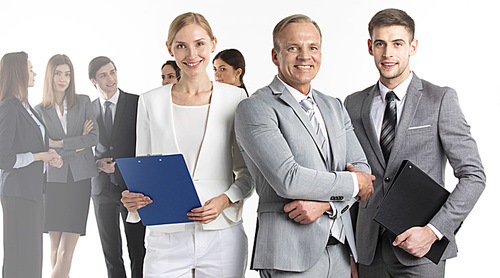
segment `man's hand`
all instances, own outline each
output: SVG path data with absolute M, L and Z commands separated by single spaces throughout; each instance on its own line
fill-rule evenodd
M 308 224 L 313 222 L 319 218 L 323 214 L 327 211 L 332 209 L 329 202 L 310 201 L 300 200 L 296 200 L 289 203 L 284 206 L 284 211 L 288 213 L 290 219 L 292 219 L 296 222 L 303 224 Z
M 361 201 L 365 201 L 374 193 L 373 182 L 374 180 L 375 182 L 375 176 L 371 175 L 359 170 L 352 165 L 353 164 L 348 163 L 346 167 L 347 170 L 356 174 L 358 181 L 359 191 L 358 195 L 360 199 L 358 200 Z
M 110 173 L 114 173 L 115 169 L 115 166 L 116 162 L 111 158 L 103 158 L 96 161 L 97 169 L 100 171 L 102 171 L 109 174 Z
M 231 202 L 226 194 L 222 194 L 209 200 L 201 207 L 195 208 L 188 212 L 189 219 L 199 223 L 206 224 L 211 222 L 215 220 L 219 216 L 222 211 L 231 205 Z
M 152 201 L 149 197 L 144 195 L 141 193 L 133 193 L 128 191 L 130 190 L 125 190 L 122 192 L 122 196 L 121 201 L 129 212 L 135 212 L 139 209 L 151 203 L 152 203 Z
M 420 258 L 429 252 L 432 245 L 438 238 L 434 233 L 427 225 L 423 227 L 414 227 L 407 230 L 401 234 L 397 236 L 392 245 L 397 246 L 414 256 Z
M 357 278 L 359 277 L 358 272 L 358 264 L 355 262 L 353 257 L 351 255 L 350 259 L 351 265 L 350 263 L 351 267 L 351 278 Z

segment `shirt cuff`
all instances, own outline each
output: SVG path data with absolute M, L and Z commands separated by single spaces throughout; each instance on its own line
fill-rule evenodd
M 336 216 L 337 212 L 333 202 L 329 202 L 330 206 L 332 209 L 332 211 L 326 211 L 326 214 L 328 214 L 329 218 L 333 219 Z
M 233 185 L 229 187 L 230 188 L 223 193 L 227 195 L 227 196 L 231 202 L 231 203 L 235 203 L 243 199 L 243 195 L 241 191 L 237 186 L 233 184 Z
M 354 190 L 353 195 L 352 197 L 355 198 L 358 194 L 359 192 L 359 188 L 357 176 L 354 172 L 350 173 L 352 174 L 353 178 L 354 185 L 353 186 Z
M 433 225 L 429 223 L 429 224 L 426 225 L 434 232 L 434 233 L 438 238 L 438 240 L 440 240 L 444 237 L 443 234 L 438 231 Z
M 34 162 L 34 157 L 32 153 L 30 152 L 26 153 L 16 154 L 16 161 L 13 167 L 14 169 L 25 167 L 29 165 L 33 162 Z
M 139 220 L 141 220 L 139 215 L 138 212 L 128 212 L 126 220 L 126 222 L 131 223 L 137 223 L 141 221 Z

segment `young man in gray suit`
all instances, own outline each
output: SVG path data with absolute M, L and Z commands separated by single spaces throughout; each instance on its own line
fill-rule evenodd
M 279 22 L 273 32 L 274 47 L 272 51 L 272 60 L 278 68 L 278 74 L 271 83 L 240 103 L 235 114 L 235 130 L 238 143 L 248 168 L 256 183 L 256 190 L 259 195 L 258 218 L 252 269 L 259 270 L 262 277 L 350 277 L 350 249 L 355 260 L 356 256 L 353 232 L 349 209 L 358 198 L 364 201 L 373 193 L 373 176 L 369 175 L 370 169 L 360 145 L 355 136 L 349 117 L 340 100 L 323 94 L 311 88 L 311 82 L 321 66 L 321 33 L 318 25 L 305 15 L 292 15 Z
M 114 161 L 115 158 L 135 157 L 136 139 L 136 125 L 138 96 L 124 92 L 117 87 L 118 78 L 115 65 L 108 57 L 100 56 L 93 59 L 89 64 L 88 72 L 90 80 L 99 92 L 99 98 L 93 101 L 93 107 L 99 128 L 99 142 L 95 150 L 96 164 L 100 174 L 92 179 L 92 196 L 97 223 L 109 278 L 126 278 L 126 273 L 122 256 L 122 241 L 119 222 L 120 215 L 124 225 L 127 242 L 128 251 L 131 263 L 131 278 L 141 278 L 143 274 L 143 264 L 145 253 L 144 239 L 145 235 L 145 228 L 141 222 L 135 223 L 126 223 L 127 211 L 120 200 L 122 191 L 127 189 L 122 176 Z
M 414 39 L 414 21 L 403 10 L 387 9 L 377 13 L 369 23 L 369 32 L 368 49 L 380 74 L 380 78 L 378 83 L 364 90 L 348 96 L 344 102 L 351 118 L 357 136 L 364 150 L 376 179 L 374 184 L 375 192 L 369 201 L 361 203 L 357 217 L 356 240 L 359 257 L 359 277 L 444 277 L 445 260 L 457 256 L 457 247 L 455 241 L 455 234 L 485 188 L 485 176 L 476 144 L 470 133 L 470 128 L 461 112 L 456 93 L 452 88 L 439 87 L 419 78 L 410 70 L 409 63 L 410 57 L 416 53 L 418 41 Z M 375 213 L 403 160 L 410 160 L 444 187 L 445 162 L 450 163 L 459 182 L 445 203 L 426 226 L 411 228 L 396 237 L 384 229 L 373 220 Z M 445 236 L 450 242 L 440 262 L 437 266 L 423 256 L 429 251 L 432 244 Z

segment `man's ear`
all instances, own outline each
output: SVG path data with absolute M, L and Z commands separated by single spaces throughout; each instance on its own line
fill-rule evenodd
M 416 54 L 418 46 L 418 41 L 419 40 L 415 39 L 410 43 L 410 49 L 409 56 L 412 56 Z
M 272 50 L 272 59 L 273 63 L 277 66 L 279 65 L 278 56 L 277 58 L 278 54 L 278 52 L 274 47 Z
M 371 39 L 368 39 L 367 46 L 368 44 L 368 50 L 370 55 L 373 56 L 372 43 Z
M 93 78 L 90 79 L 90 80 L 93 85 L 96 86 L 97 83 L 95 79 Z

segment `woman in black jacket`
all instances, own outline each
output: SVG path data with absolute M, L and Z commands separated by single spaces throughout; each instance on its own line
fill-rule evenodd
M 62 167 L 62 158 L 53 150 L 49 150 L 48 139 L 43 123 L 31 107 L 28 101 L 28 87 L 34 86 L 34 73 L 27 54 L 22 52 L 4 54 L 0 62 L 0 168 L 1 172 L 0 193 L 3 210 L 4 236 L 4 250 L 3 277 L 41 277 L 42 259 L 42 242 L 43 206 L 42 201 L 44 181 L 44 162 L 54 167 Z

